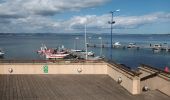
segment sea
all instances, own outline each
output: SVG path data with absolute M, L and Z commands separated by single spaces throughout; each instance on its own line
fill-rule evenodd
M 113 34 L 113 39 L 112 37 L 113 42 L 119 42 L 123 45 L 128 46 L 129 43 L 134 43 L 141 48 L 138 49 L 132 48 L 113 48 L 112 50 L 108 47 L 104 48 L 96 47 L 88 47 L 88 51 L 90 51 L 94 52 L 96 56 L 100 56 L 101 55 L 105 57 L 106 59 L 110 59 L 110 56 L 112 52 L 112 60 L 120 64 L 123 64 L 131 68 L 136 68 L 140 66 L 140 64 L 146 64 L 158 68 L 162 69 L 166 66 L 170 67 L 170 52 L 163 51 L 159 52 L 154 52 L 152 49 L 148 48 L 142 48 L 143 47 L 148 47 L 155 44 L 160 44 L 164 46 L 170 47 L 170 34 Z M 3 33 L 5 34 L 0 34 L 0 48 L 5 52 L 5 56 L 0 59 L 7 60 L 44 60 L 45 58 L 37 53 L 37 49 L 38 51 L 43 43 L 44 44 L 49 48 L 58 48 L 62 46 L 69 49 L 85 49 L 85 44 L 84 40 L 85 37 L 83 33 L 81 34 L 69 34 L 39 33 L 34 33 L 36 34 L 28 33 L 17 34 L 15 33 L 9 33 L 7 34 Z M 92 44 L 105 44 L 110 45 L 110 34 L 90 34 L 88 35 L 87 36 L 87 43 Z

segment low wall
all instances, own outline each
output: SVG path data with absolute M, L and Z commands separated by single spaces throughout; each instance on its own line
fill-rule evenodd
M 147 66 L 143 65 L 140 67 L 139 66 L 139 71 L 142 73 L 140 77 L 142 78 L 144 76 L 150 75 L 154 73 L 159 72 L 157 76 L 149 78 L 145 80 L 141 81 L 141 89 L 140 89 L 142 92 L 143 87 L 146 86 L 151 90 L 158 90 L 170 96 L 170 73 L 169 75 L 159 70 L 153 69 Z
M 36 63 L 37 64 L 31 63 L 2 63 L 4 64 L 0 64 L 0 74 L 107 74 L 107 65 L 103 63 L 77 63 L 63 64 L 47 63 L 38 63 L 40 64 Z M 12 69 L 12 72 L 9 71 Z

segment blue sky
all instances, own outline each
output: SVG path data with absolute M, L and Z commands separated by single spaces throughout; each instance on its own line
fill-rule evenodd
M 0 33 L 7 33 L 11 32 L 18 33 L 38 33 L 36 32 L 45 33 L 78 33 L 83 32 L 84 24 L 87 23 L 87 29 L 89 33 L 110 33 L 109 27 L 111 26 L 107 23 L 111 17 L 109 11 L 113 10 L 120 9 L 120 12 L 116 12 L 114 15 L 114 19 L 117 23 L 112 27 L 114 28 L 113 32 L 123 34 L 121 33 L 134 34 L 166 34 L 170 33 L 170 8 L 169 10 L 170 4 L 170 0 L 84 0 L 86 1 L 78 0 L 0 0 Z

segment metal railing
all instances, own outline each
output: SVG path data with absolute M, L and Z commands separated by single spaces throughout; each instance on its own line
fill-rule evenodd
M 149 70 L 155 71 L 156 72 L 160 72 L 158 73 L 166 77 L 170 77 L 170 72 L 165 72 L 164 70 L 153 67 L 149 65 L 143 64 L 141 64 L 140 67 L 143 67 Z
M 132 76 L 138 76 L 142 73 L 139 73 L 130 69 L 125 66 L 118 64 L 116 62 L 108 60 L 107 62 L 113 66 L 125 72 L 126 73 L 131 75 Z

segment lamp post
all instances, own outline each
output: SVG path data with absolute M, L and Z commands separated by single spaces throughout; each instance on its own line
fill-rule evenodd
M 115 21 L 113 21 L 113 15 L 115 12 L 119 12 L 120 10 L 120 9 L 113 11 L 110 12 L 112 16 L 111 19 L 112 20 L 107 23 L 111 24 L 111 43 L 110 47 L 111 45 L 110 50 L 110 58 L 112 61 L 112 47 L 113 49 L 112 45 L 113 47 L 112 43 L 113 45 L 112 40 L 112 34 L 113 24 L 115 24 Z
M 102 37 L 97 38 L 100 40 L 101 40 L 101 45 L 100 56 L 102 56 L 102 50 L 103 46 L 102 48 L 103 44 L 102 41 Z

